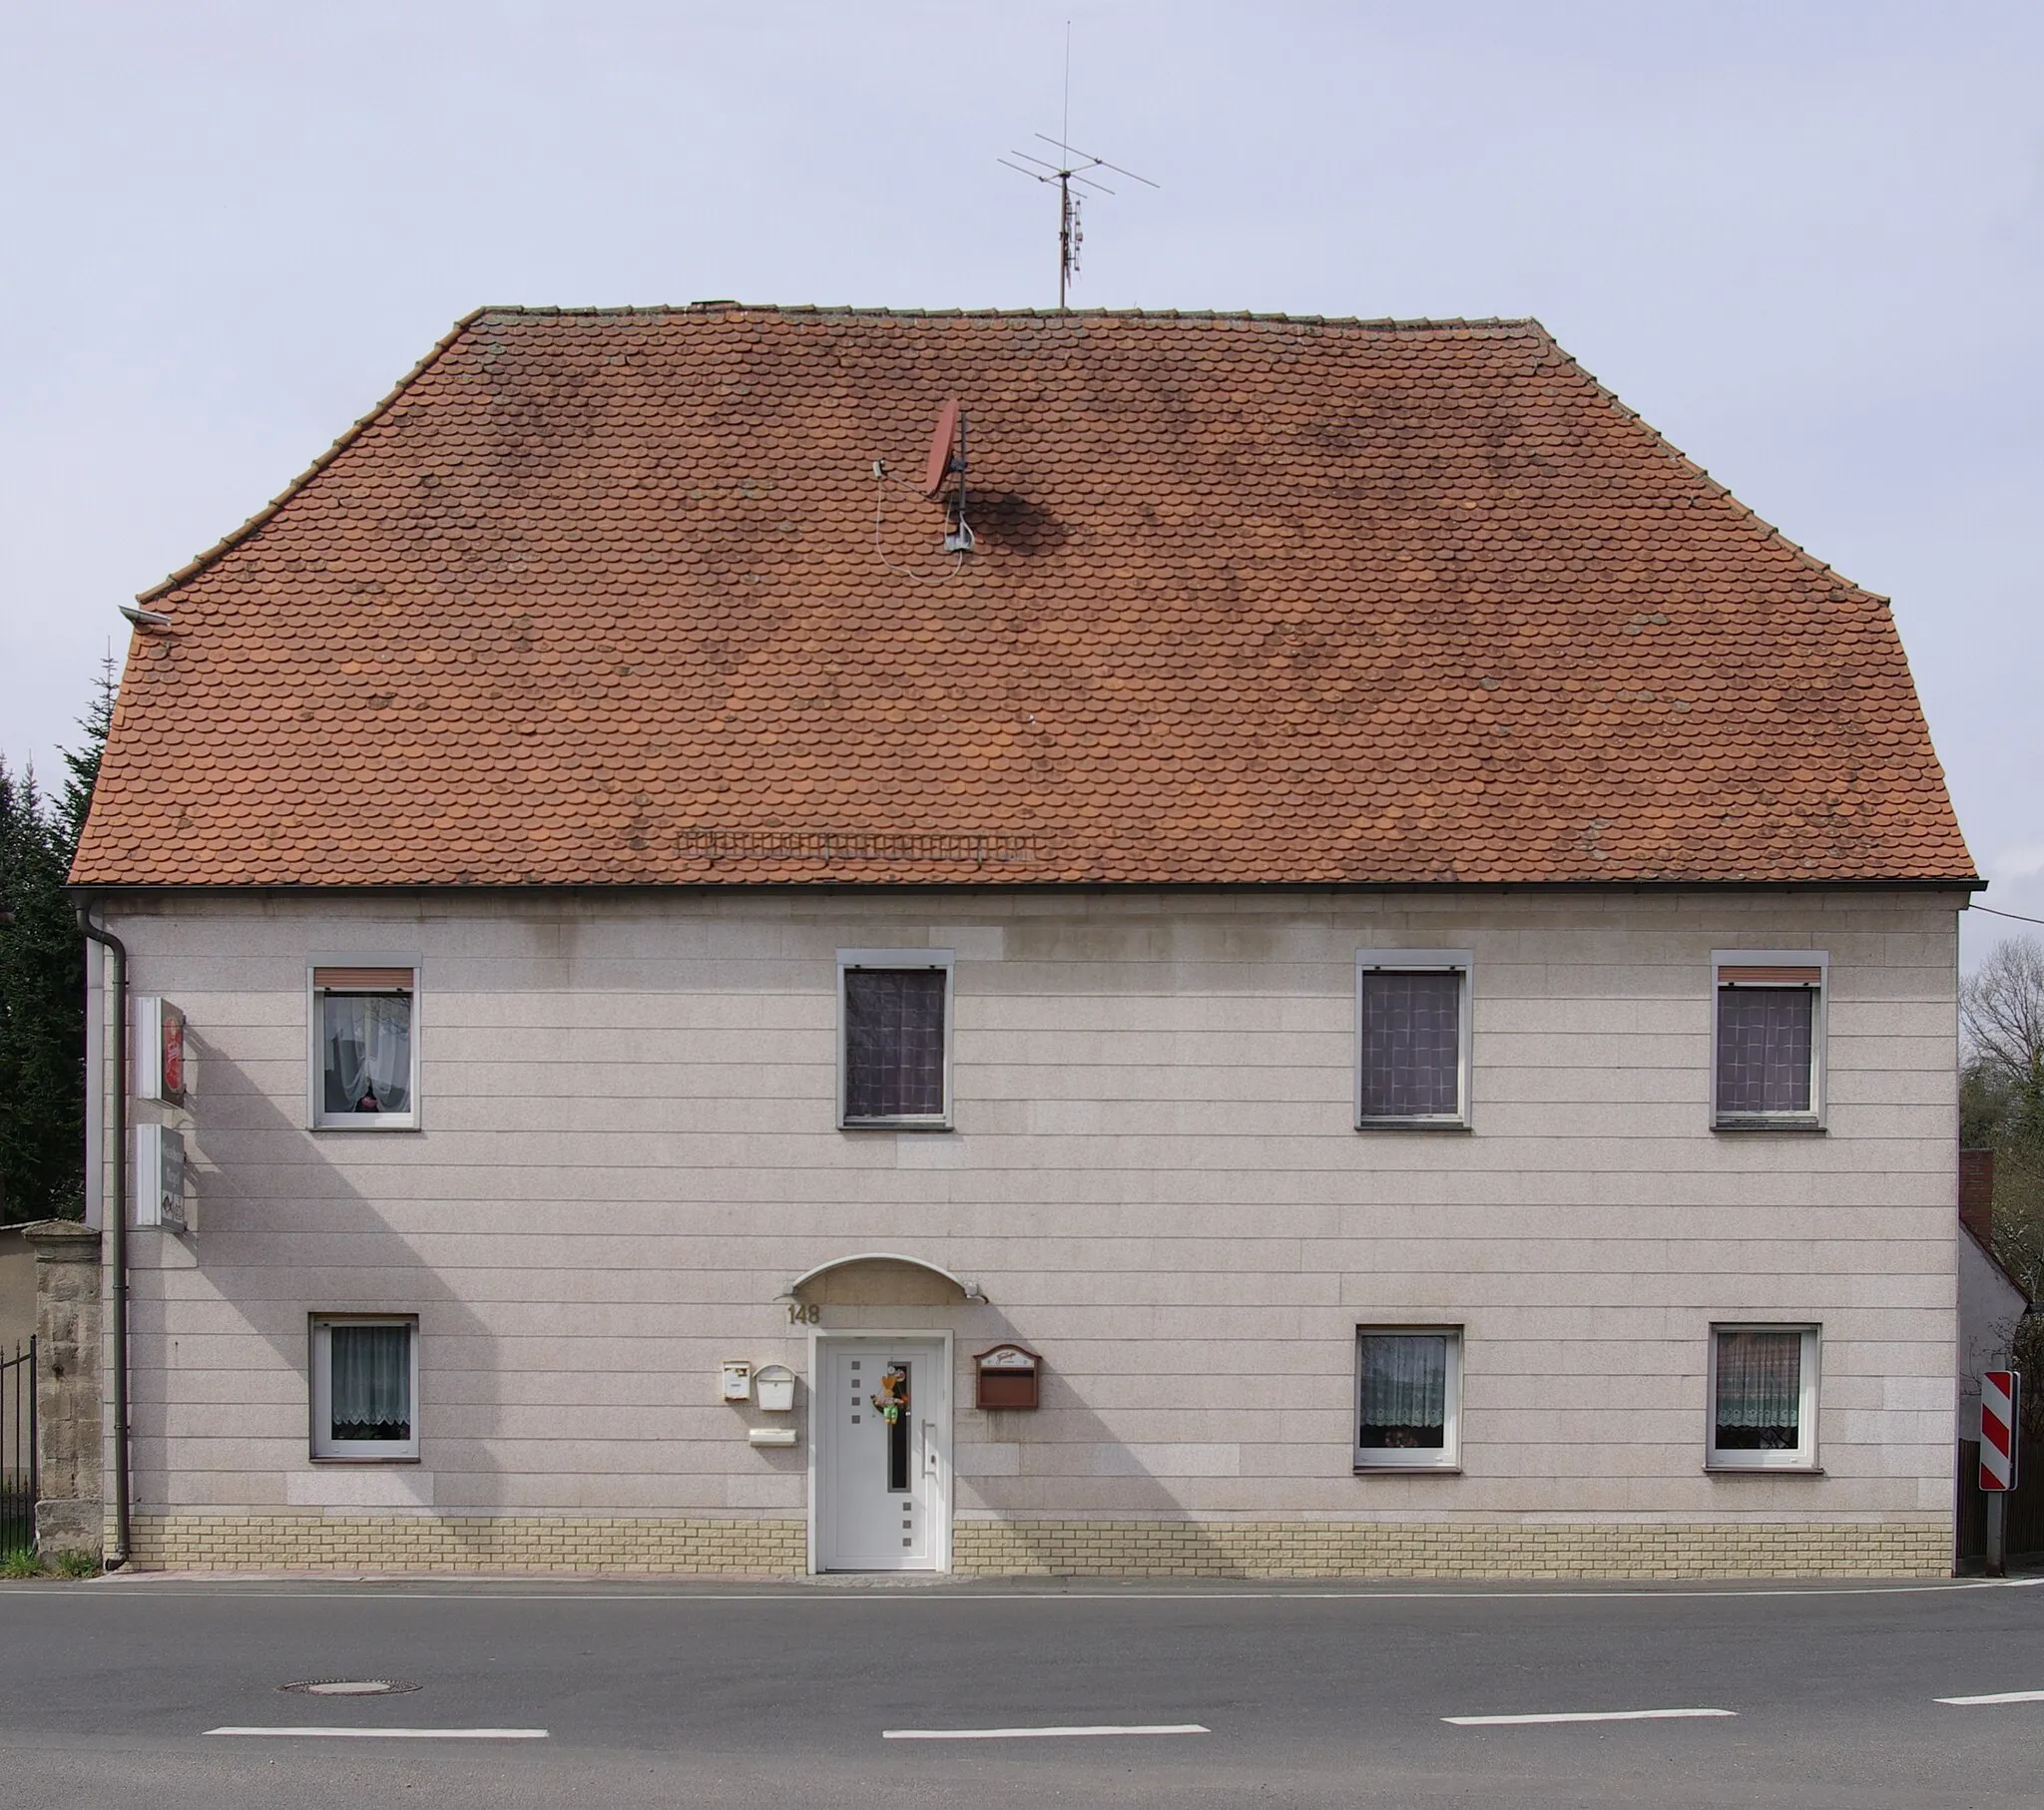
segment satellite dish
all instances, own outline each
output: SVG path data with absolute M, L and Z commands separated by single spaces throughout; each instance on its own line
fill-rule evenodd
M 924 494 L 934 496 L 941 487 L 951 467 L 951 449 L 957 434 L 961 413 L 961 403 L 955 398 L 946 401 L 941 408 L 930 446 L 922 487 Z

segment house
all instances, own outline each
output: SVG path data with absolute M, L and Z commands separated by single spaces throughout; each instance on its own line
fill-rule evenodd
M 146 595 L 74 883 L 120 946 L 143 1082 L 119 1079 L 110 951 L 96 948 L 98 1211 L 130 1194 L 131 1560 L 139 1566 L 1477 1575 L 1944 1573 L 1953 1546 L 1957 919 L 1976 881 L 1887 607 L 1759 521 L 1526 320 L 1407 322 L 1152 313 L 917 313 L 706 304 L 662 310 L 479 310 L 260 515 Z M 163 1087 L 164 1001 L 183 1015 L 185 1088 Z M 148 1172 L 113 1168 L 117 1095 Z
M 2016 1329 L 2032 1306 L 2025 1291 L 1994 1254 L 1993 1222 L 1994 1150 L 1962 1149 L 1959 1158 L 1959 1215 L 1963 1232 L 1958 1242 L 1957 1292 L 1959 1319 L 1958 1405 L 1960 1441 L 1979 1439 L 1980 1380 L 1983 1370 L 2010 1366 Z

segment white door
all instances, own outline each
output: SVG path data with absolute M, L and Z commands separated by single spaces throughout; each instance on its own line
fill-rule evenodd
M 947 1561 L 948 1378 L 942 1339 L 846 1337 L 818 1341 L 818 1381 L 812 1407 L 816 1453 L 817 1565 L 825 1571 L 935 1570 Z

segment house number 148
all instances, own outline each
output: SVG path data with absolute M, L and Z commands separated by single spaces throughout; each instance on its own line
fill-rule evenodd
M 807 1304 L 795 1302 L 788 1304 L 787 1313 L 789 1323 L 815 1325 L 820 1322 L 820 1305 L 811 1303 Z

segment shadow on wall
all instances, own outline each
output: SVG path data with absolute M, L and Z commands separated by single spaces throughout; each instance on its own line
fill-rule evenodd
M 1200 1476 L 1236 1476 L 1226 1444 L 1132 1444 L 1113 1431 L 1058 1369 L 1054 1354 L 995 1304 L 974 1310 L 969 1339 L 962 1351 L 957 1442 L 974 1472 L 961 1476 L 960 1506 L 994 1516 L 961 1524 L 956 1535 L 957 1569 L 1017 1575 L 1159 1575 L 1250 1576 L 1258 1570 L 1239 1521 L 1193 1521 L 1172 1479 L 1195 1474 L 1161 1467 L 1200 1464 Z M 1036 1411 L 973 1409 L 972 1353 L 1009 1340 L 1045 1353 Z M 1135 1543 L 1112 1537 L 1112 1525 L 1142 1524 Z M 1098 1534 L 1074 1538 L 1074 1522 Z
M 202 1090 L 194 1099 L 192 1231 L 137 1230 L 131 1240 L 131 1414 L 138 1563 L 157 1560 L 150 1517 L 239 1512 L 386 1518 L 497 1510 L 504 1496 L 491 1436 L 503 1433 L 497 1338 L 439 1273 L 485 1262 L 493 1233 L 438 1231 L 450 1204 L 407 1191 L 414 1222 L 402 1227 L 351 1184 L 340 1158 L 405 1183 L 430 1165 L 433 1131 L 312 1133 L 278 1109 L 259 1084 L 197 1034 L 189 1034 Z M 417 1462 L 311 1461 L 311 1317 L 317 1313 L 415 1314 L 418 1325 Z M 260 1339 L 272 1356 L 266 1373 L 245 1355 L 245 1339 Z
M 1132 1445 L 1115 1433 L 1056 1369 L 1054 1350 L 1046 1354 L 1041 1404 L 1035 1411 L 981 1411 L 974 1406 L 974 1353 L 1007 1341 L 1041 1349 L 1029 1330 L 996 1304 L 966 1302 L 946 1279 L 914 1264 L 872 1261 L 834 1268 L 801 1287 L 799 1300 L 827 1311 L 827 1330 L 850 1334 L 869 1328 L 950 1330 L 954 1338 L 954 1570 L 1048 1575 L 1198 1572 L 1205 1575 L 1247 1575 L 1256 1568 L 1235 1523 L 1192 1521 L 1170 1475 L 1153 1465 L 1208 1461 L 1207 1475 L 1235 1475 L 1214 1463 L 1229 1450 L 1224 1446 Z M 1132 1564 L 1128 1547 L 1072 1538 L 1073 1522 L 1142 1524 L 1145 1555 Z

